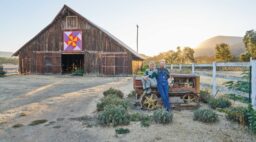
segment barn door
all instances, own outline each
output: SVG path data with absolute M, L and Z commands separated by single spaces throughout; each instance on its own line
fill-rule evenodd
M 101 73 L 105 75 L 115 75 L 115 56 L 110 54 L 103 54 L 102 57 L 101 62 L 102 60 L 101 65 Z
M 61 73 L 61 54 L 57 53 L 36 53 L 36 57 L 35 57 L 36 59 L 35 63 L 36 69 L 35 67 L 36 73 L 42 74 L 47 73 Z
M 25 58 L 27 57 L 21 59 L 21 64 L 22 68 L 21 69 L 21 73 L 26 74 L 30 74 L 31 72 L 31 58 Z
M 45 53 L 44 60 L 45 73 L 61 73 L 61 54 L 57 53 Z
M 44 72 L 44 54 L 42 53 L 35 53 L 35 73 L 39 74 L 43 74 Z
M 127 74 L 128 72 L 128 58 L 126 53 L 102 53 L 101 58 L 101 68 L 100 70 L 101 74 L 108 75 L 120 75 Z

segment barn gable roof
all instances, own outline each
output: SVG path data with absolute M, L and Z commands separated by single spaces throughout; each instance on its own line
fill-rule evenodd
M 51 27 L 58 18 L 61 13 L 66 10 L 69 10 L 82 19 L 86 21 L 90 24 L 98 29 L 103 32 L 115 41 L 123 47 L 127 49 L 130 52 L 136 57 L 139 59 L 143 60 L 145 58 L 139 54 L 123 42 L 113 35 L 104 29 L 98 26 L 89 20 L 87 19 L 83 16 L 66 5 L 63 6 L 63 7 L 58 13 L 55 17 L 53 21 L 43 29 L 35 36 L 30 40 L 26 43 L 12 55 L 14 56 L 18 56 L 20 50 L 31 42 L 41 34 L 46 31 L 49 27 Z

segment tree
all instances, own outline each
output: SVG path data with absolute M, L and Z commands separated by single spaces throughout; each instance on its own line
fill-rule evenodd
M 246 52 L 240 55 L 240 61 L 249 61 L 251 56 L 248 52 Z
M 146 63 L 150 61 L 153 61 L 158 62 L 162 59 L 165 59 L 166 63 L 169 64 L 179 64 L 190 63 L 195 62 L 194 55 L 194 50 L 192 48 L 188 47 L 186 47 L 182 48 L 178 46 L 176 49 L 176 51 L 170 50 L 166 52 L 163 52 L 158 55 L 151 57 L 147 58 L 144 62 L 146 62 Z
M 194 50 L 192 48 L 188 47 L 184 47 L 182 51 L 181 49 L 178 45 L 176 53 L 175 51 L 171 51 L 166 55 L 164 59 L 165 59 L 168 64 L 179 64 L 190 63 L 195 62 L 194 55 Z
M 229 45 L 225 43 L 220 43 L 222 44 L 217 44 L 215 48 L 216 52 L 215 57 L 217 61 L 223 61 L 228 62 L 226 61 L 231 61 L 233 57 L 232 56 L 230 51 L 230 47 Z
M 244 60 L 248 61 L 250 57 L 256 58 L 256 31 L 252 30 L 248 30 L 250 31 L 247 31 L 243 39 L 244 45 L 245 43 L 246 53 L 242 54 L 240 57 L 240 59 L 246 59 Z
M 195 62 L 194 54 L 194 50 L 193 49 L 189 47 L 185 47 L 182 52 L 183 53 L 182 57 L 183 55 L 182 59 L 183 57 L 183 63 L 191 63 Z

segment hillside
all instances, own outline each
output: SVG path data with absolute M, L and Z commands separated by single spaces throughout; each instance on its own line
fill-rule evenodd
M 11 57 L 11 56 L 13 53 L 12 52 L 0 51 L 0 57 Z
M 215 54 L 215 48 L 216 44 L 225 43 L 229 44 L 231 48 L 231 53 L 236 56 L 238 56 L 245 51 L 245 48 L 242 39 L 243 41 L 243 37 L 229 36 L 217 36 L 210 38 L 202 42 L 196 47 L 194 49 L 195 53 L 195 57 L 204 56 L 214 56 Z

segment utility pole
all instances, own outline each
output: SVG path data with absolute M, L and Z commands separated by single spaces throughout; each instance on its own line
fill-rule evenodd
M 140 26 L 136 25 L 137 29 L 137 38 L 136 42 L 137 46 L 137 54 L 138 52 L 138 31 L 139 27 Z

